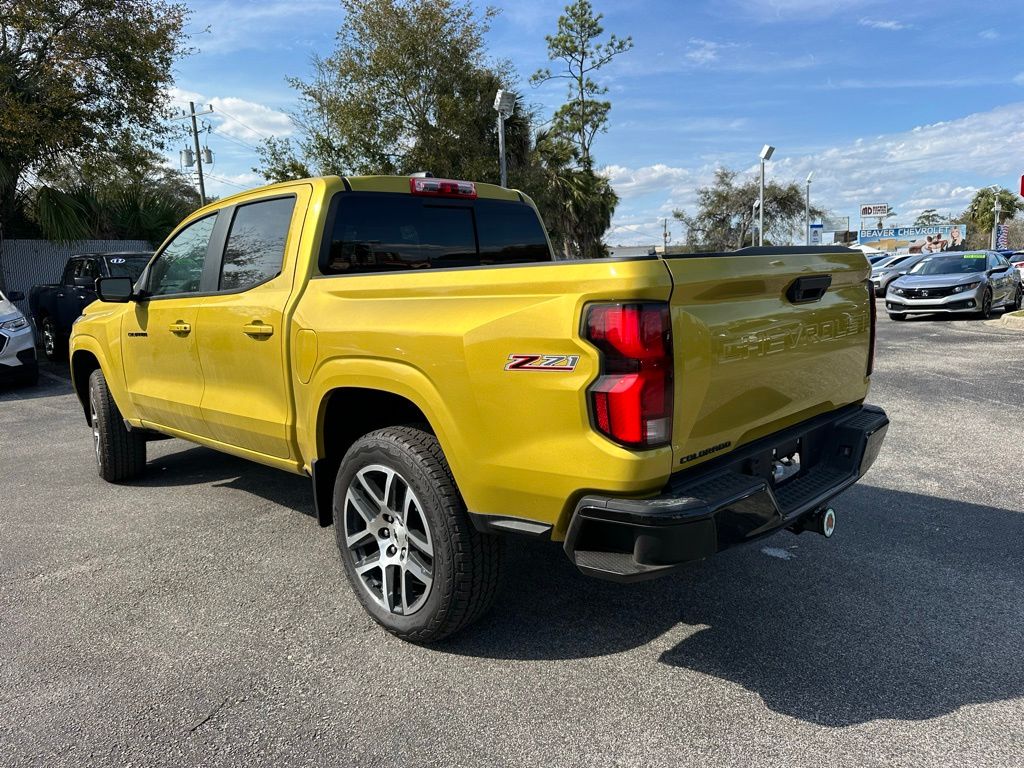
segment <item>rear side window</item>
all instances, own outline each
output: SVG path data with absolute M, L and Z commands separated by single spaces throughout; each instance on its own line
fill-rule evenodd
M 524 203 L 487 200 L 465 201 L 381 193 L 339 193 L 332 203 L 333 226 L 330 240 L 325 243 L 320 265 L 322 274 L 351 274 L 436 268 L 466 267 L 505 263 L 526 263 L 552 260 L 544 232 L 533 209 Z
M 236 208 L 227 241 L 222 266 L 219 285 L 220 290 L 244 290 L 271 279 L 280 273 L 282 267 L 285 247 L 295 203 L 294 197 L 267 200 L 243 205 Z

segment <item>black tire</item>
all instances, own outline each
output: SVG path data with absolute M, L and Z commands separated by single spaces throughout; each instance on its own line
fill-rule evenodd
M 129 430 L 124 423 L 123 418 L 110 393 L 102 371 L 97 369 L 89 376 L 89 408 L 98 473 L 105 481 L 116 483 L 138 477 L 144 472 L 146 464 L 146 442 L 142 433 Z
M 904 313 L 888 313 L 889 318 L 894 321 L 905 321 L 908 316 Z
M 67 340 L 60 335 L 55 322 L 52 317 L 47 316 L 43 318 L 40 324 L 40 333 L 42 338 L 44 354 L 51 361 L 58 362 L 63 361 L 68 357 Z
M 381 626 L 403 640 L 423 644 L 439 641 L 479 619 L 491 606 L 497 593 L 502 559 L 502 543 L 499 537 L 478 532 L 471 522 L 444 455 L 435 436 L 419 426 L 397 426 L 371 432 L 354 443 L 342 461 L 334 486 L 333 511 L 337 546 L 351 586 L 366 611 Z M 430 575 L 429 585 L 413 571 L 414 560 L 419 571 Z
M 992 294 L 991 289 L 986 288 L 983 294 L 981 307 L 979 313 L 979 317 L 982 319 L 989 319 L 992 314 Z

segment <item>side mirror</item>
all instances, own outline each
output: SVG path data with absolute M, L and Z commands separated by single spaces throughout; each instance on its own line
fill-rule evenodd
M 74 277 L 74 286 L 81 288 L 93 288 L 94 278 L 84 276 Z
M 11 291 L 6 294 L 8 300 L 13 302 L 17 301 L 21 301 L 25 299 L 25 294 L 20 291 Z
M 1010 267 L 1002 265 L 991 270 L 991 274 L 1004 273 L 1008 271 Z
M 95 284 L 96 293 L 100 301 L 116 303 L 126 303 L 132 300 L 133 296 L 133 283 L 130 277 L 103 277 L 96 279 Z

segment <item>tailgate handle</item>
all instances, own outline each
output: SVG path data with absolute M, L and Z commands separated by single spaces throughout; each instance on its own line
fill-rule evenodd
M 819 301 L 824 295 L 832 283 L 832 275 L 820 275 L 818 276 L 800 277 L 791 284 L 786 294 L 788 300 L 794 304 L 799 304 Z

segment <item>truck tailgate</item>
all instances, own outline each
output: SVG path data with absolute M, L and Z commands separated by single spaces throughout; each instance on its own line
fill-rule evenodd
M 674 465 L 680 470 L 721 455 L 737 447 L 821 413 L 861 400 L 867 395 L 872 299 L 867 283 L 869 268 L 865 257 L 856 251 L 793 247 L 753 249 L 727 254 L 670 256 L 664 260 L 673 278 L 671 301 L 675 359 L 673 445 Z

